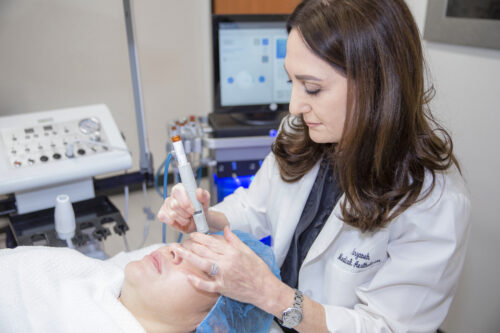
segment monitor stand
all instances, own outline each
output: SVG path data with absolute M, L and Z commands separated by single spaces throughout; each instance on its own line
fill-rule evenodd
M 238 122 L 242 124 L 249 125 L 272 125 L 278 122 L 278 126 L 281 119 L 279 113 L 271 112 L 255 112 L 253 113 L 234 113 L 230 114 L 231 118 Z
M 213 137 L 231 137 L 254 136 L 263 136 L 270 135 L 270 131 L 278 129 L 281 121 L 288 112 L 286 111 L 278 111 L 274 112 L 239 113 L 212 113 L 208 115 L 209 125 L 213 128 Z

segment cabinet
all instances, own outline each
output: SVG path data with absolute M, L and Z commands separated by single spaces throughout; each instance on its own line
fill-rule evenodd
M 301 1 L 302 0 L 213 0 L 213 13 L 216 14 L 290 14 Z

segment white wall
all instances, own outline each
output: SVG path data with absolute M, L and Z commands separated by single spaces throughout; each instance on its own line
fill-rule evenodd
M 424 44 L 427 58 L 437 92 L 433 105 L 435 113 L 452 133 L 457 155 L 462 164 L 463 172 L 468 183 L 472 198 L 472 213 L 471 218 L 472 228 L 467 257 L 456 297 L 442 329 L 449 333 L 489 333 L 500 332 L 500 265 L 497 257 L 500 253 L 500 219 L 496 210 L 500 200 L 498 173 L 500 169 L 500 160 L 498 132 L 500 121 L 500 50 L 493 50 L 425 42 Z M 424 26 L 427 0 L 407 0 L 422 31 Z
M 50 0 L 0 0 L 0 115 L 13 114 L 100 102 L 108 104 L 125 135 L 129 146 L 137 158 L 138 147 L 122 5 L 122 0 L 88 0 L 84 1 Z M 500 162 L 497 133 L 500 121 L 500 51 L 425 42 L 425 49 L 437 91 L 433 106 L 436 114 L 453 135 L 457 153 L 472 194 L 472 230 L 467 258 L 455 301 L 443 326 L 447 333 L 491 333 L 500 331 L 500 266 L 496 257 L 500 252 L 500 226 L 496 208 L 500 183 L 497 179 Z M 136 36 L 138 44 L 149 142 L 157 166 L 164 157 L 164 145 L 166 141 L 166 124 L 169 120 L 190 114 L 203 115 L 210 111 L 212 103 L 210 77 L 211 62 L 209 20 L 210 0 L 148 0 L 133 2 L 136 21 Z M 424 24 L 427 0 L 407 0 L 422 30 Z M 138 165 L 138 159 L 134 158 L 134 170 Z
M 134 170 L 138 169 L 138 144 L 122 0 L 71 0 L 0 0 L 0 116 L 96 103 L 107 103 L 125 137 L 134 157 Z M 134 14 L 147 127 L 150 147 L 157 167 L 165 157 L 166 125 L 168 121 L 192 114 L 205 115 L 211 110 L 212 100 L 210 86 L 210 0 L 153 0 L 141 1 L 131 0 Z

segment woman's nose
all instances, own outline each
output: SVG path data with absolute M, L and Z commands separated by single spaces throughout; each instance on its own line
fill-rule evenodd
M 300 92 L 297 91 L 297 89 L 292 88 L 292 91 L 289 106 L 289 110 L 291 114 L 296 115 L 300 115 L 300 114 L 308 112 L 310 110 L 310 106 L 304 101 L 302 99 L 300 95 Z

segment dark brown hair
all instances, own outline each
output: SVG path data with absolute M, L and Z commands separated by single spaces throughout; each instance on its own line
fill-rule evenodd
M 453 147 L 451 137 L 435 120 L 427 106 L 434 93 L 434 87 L 426 90 L 424 75 L 425 68 L 419 32 L 411 13 L 403 0 L 305 0 L 292 12 L 287 25 L 288 30 L 297 29 L 305 42 L 315 54 L 345 75 L 348 82 L 347 113 L 341 141 L 333 144 L 317 144 L 310 139 L 307 128 L 300 117 L 288 117 L 288 123 L 279 134 L 272 149 L 277 161 L 282 179 L 287 182 L 297 181 L 325 156 L 331 157 L 337 176 L 338 182 L 346 197 L 341 207 L 344 222 L 365 231 L 372 231 L 384 226 L 414 203 L 426 197 L 434 188 L 436 172 L 446 170 L 453 164 L 459 165 L 452 152 Z M 421 195 L 426 171 L 432 175 L 432 186 Z

